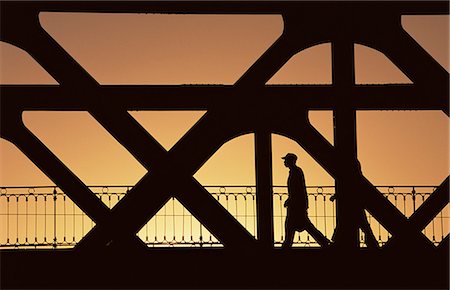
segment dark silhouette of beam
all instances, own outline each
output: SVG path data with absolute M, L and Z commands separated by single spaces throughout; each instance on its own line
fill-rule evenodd
M 390 202 L 385 198 L 382 193 L 365 178 L 363 178 L 360 189 L 361 189 L 363 203 L 365 207 L 378 222 L 388 231 L 392 234 L 394 239 L 406 241 L 398 245 L 399 248 L 408 249 L 411 247 L 420 247 L 424 249 L 433 248 L 433 244 L 424 235 L 408 222 L 408 219 Z
M 255 158 L 256 180 L 257 228 L 257 236 L 261 245 L 266 248 L 273 248 L 274 242 L 273 213 L 273 199 L 272 166 L 272 145 L 271 134 L 269 130 L 260 127 L 255 134 Z
M 449 177 L 447 177 L 442 183 L 430 196 L 410 217 L 408 221 L 408 225 L 417 232 L 421 232 L 433 219 L 441 211 L 442 211 L 449 201 Z M 401 247 L 410 243 L 408 235 L 398 237 L 394 237 L 387 242 L 386 247 Z M 441 243 L 444 245 L 446 244 L 445 238 Z
M 357 222 L 358 218 L 357 214 L 359 205 L 356 201 L 358 198 L 354 186 L 354 180 L 356 172 L 354 168 L 356 164 L 357 157 L 356 132 L 356 113 L 355 109 L 347 105 L 347 100 L 355 81 L 354 62 L 354 47 L 350 30 L 351 24 L 345 19 L 341 24 L 345 31 L 341 33 L 340 37 L 333 40 L 331 45 L 332 49 L 332 76 L 333 84 L 341 91 L 336 96 L 337 101 L 333 113 L 334 137 L 334 146 L 336 154 L 336 160 L 340 167 L 335 173 L 336 197 L 336 220 L 335 245 L 340 248 L 353 250 L 359 248 L 359 230 Z
M 115 205 L 107 219 L 104 223 L 96 225 L 91 231 L 87 233 L 77 245 L 76 250 L 87 253 L 104 250 L 107 244 L 110 242 L 125 240 L 135 235 L 145 224 L 152 217 L 164 206 L 171 197 L 170 192 L 171 189 L 170 184 L 159 183 L 157 182 L 161 177 L 152 171 L 144 176 L 125 196 L 119 203 Z
M 3 111 L 1 137 L 8 140 L 18 147 L 33 163 L 64 191 L 75 204 L 91 219 L 96 223 L 100 223 L 105 220 L 110 211 L 108 207 L 68 168 L 37 138 L 19 121 L 20 116 L 13 115 L 9 115 Z M 4 127 L 7 123 L 7 129 Z
M 292 46 L 292 43 L 289 42 L 289 38 L 283 33 L 261 57 L 236 81 L 235 85 L 239 88 L 245 88 L 251 86 L 263 86 L 292 56 L 296 52 Z
M 180 202 L 187 208 L 188 208 L 201 224 L 207 228 L 219 241 L 223 243 L 225 247 L 238 250 L 241 249 L 251 249 L 256 247 L 256 240 L 217 200 L 199 183 L 196 180 L 188 179 L 184 182 L 182 181 L 177 184 L 177 194 L 175 195 Z
M 448 233 L 447 236 L 442 240 L 438 246 L 438 251 L 440 251 L 442 255 L 444 255 L 448 256 L 448 253 L 450 245 L 450 236 Z
M 351 7 L 358 12 L 365 11 L 383 12 L 387 10 L 397 14 L 428 15 L 448 13 L 448 3 L 445 1 L 392 1 L 380 3 L 373 1 L 341 1 L 333 6 L 333 1 L 328 2 L 326 7 L 322 3 L 315 1 L 275 1 L 270 1 L 159 1 L 120 1 L 109 3 L 106 7 L 103 1 L 75 2 L 64 3 L 52 1 L 30 1 L 26 4 L 29 9 L 33 9 L 51 12 L 88 12 L 111 13 L 146 13 L 205 14 L 278 14 L 300 9 L 311 10 L 326 10 L 328 9 L 337 13 L 344 13 Z M 23 5 L 6 1 L 2 3 L 3 8 L 13 9 L 23 7 Z
M 69 88 L 80 95 L 77 97 L 85 101 L 89 96 L 83 95 L 83 91 L 94 89 L 97 83 L 84 68 L 79 65 L 41 26 L 39 22 L 39 11 L 31 9 L 27 9 L 26 6 L 11 3 L 12 6 L 19 6 L 9 10 L 8 4 L 4 5 L 8 13 L 2 14 L 3 23 L 7 29 L 2 29 L 1 40 L 16 46 L 26 51 L 62 86 Z
M 412 82 L 418 86 L 424 86 L 429 87 L 430 91 L 448 89 L 449 80 L 447 71 L 431 56 L 401 27 L 400 19 L 399 18 L 395 27 L 390 26 L 390 30 L 386 27 L 387 33 L 376 38 L 376 49 L 378 49 L 386 55 L 404 74 L 410 78 Z M 409 53 L 404 53 L 406 49 Z
M 423 204 L 410 216 L 409 221 L 415 228 L 419 231 L 423 230 L 433 219 L 440 211 L 442 211 L 449 202 L 449 177 L 447 177 L 437 189 L 431 194 L 429 198 L 425 200 Z
M 182 86 L 118 86 L 99 86 L 97 93 L 86 91 L 89 95 L 92 103 L 102 102 L 100 95 L 106 96 L 102 100 L 108 102 L 109 106 L 124 110 L 157 110 L 161 109 L 174 110 L 206 110 L 214 107 L 218 98 L 222 103 L 233 95 L 244 95 L 232 86 L 204 86 L 200 85 Z M 436 89 L 432 91 L 425 87 L 419 87 L 407 84 L 398 84 L 396 85 L 357 85 L 350 89 L 350 93 L 347 97 L 346 103 L 358 110 L 447 110 L 449 96 L 447 88 Z M 65 88 L 57 85 L 0 85 L 0 102 L 2 110 L 79 110 L 88 111 L 91 106 L 79 98 L 80 93 L 69 88 Z M 277 107 L 281 108 L 293 104 L 299 109 L 312 109 L 332 110 L 336 104 L 335 96 L 340 91 L 330 85 L 266 85 L 261 89 L 259 98 L 278 101 L 266 104 L 262 103 L 257 106 L 262 110 L 272 110 Z

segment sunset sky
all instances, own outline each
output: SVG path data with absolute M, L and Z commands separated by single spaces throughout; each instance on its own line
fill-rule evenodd
M 101 84 L 233 84 L 281 34 L 283 27 L 281 16 L 271 15 L 254 16 L 246 15 L 193 15 L 40 13 L 41 26 Z M 357 113 L 358 155 L 364 175 L 375 185 L 438 185 L 449 173 L 449 125 L 448 118 L 442 111 L 365 111 Z M 146 173 L 145 169 L 86 112 L 24 112 L 23 119 L 26 126 L 45 144 L 87 185 L 133 185 Z M 227 142 L 194 176 L 204 185 L 255 185 L 254 154 L 254 134 L 248 134 Z M 322 44 L 298 53 L 270 80 L 268 84 L 331 84 L 331 44 Z M 204 115 L 205 111 L 131 111 L 131 115 L 139 122 L 168 150 Z M 448 72 L 449 68 L 449 16 L 409 16 L 402 19 L 403 26 Z M 58 84 L 27 53 L 9 44 L 0 43 L 1 63 L 0 84 Z M 12 144 L 0 139 L 0 186 L 52 185 L 53 183 Z M 273 184 L 286 185 L 287 171 L 280 158 L 290 151 L 299 155 L 299 165 L 304 169 L 307 185 L 333 185 L 333 179 L 295 142 L 279 135 L 273 135 Z M 409 79 L 381 53 L 361 45 L 355 45 L 356 84 L 410 83 Z M 333 144 L 332 111 L 312 111 L 308 114 L 313 125 Z

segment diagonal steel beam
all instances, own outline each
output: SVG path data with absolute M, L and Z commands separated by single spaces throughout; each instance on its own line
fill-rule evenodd
M 123 146 L 127 149 L 130 154 L 144 166 L 147 170 L 151 170 L 152 166 L 162 161 L 161 158 L 165 155 L 166 151 L 158 141 L 131 116 L 125 111 L 119 109 L 108 107 L 109 108 L 91 110 L 92 114 L 101 125 Z
M 255 246 L 256 242 L 255 238 L 238 222 L 236 220 L 211 194 L 204 189 L 202 185 L 192 178 L 190 180 L 182 181 L 177 184 L 177 192 L 176 197 L 199 221 L 203 225 L 212 233 L 216 236 L 216 238 L 230 248 L 250 248 Z M 226 219 L 222 218 L 215 218 L 220 216 L 227 217 Z M 232 220 L 236 222 L 228 222 Z M 216 229 L 222 229 L 219 231 Z
M 269 49 L 265 51 L 261 57 L 253 64 L 250 67 L 235 83 L 235 87 L 243 88 L 256 85 L 261 86 L 265 84 L 292 56 L 296 52 L 289 38 L 284 32 L 272 45 Z
M 133 236 L 137 238 L 135 234 L 143 227 L 150 217 L 154 216 L 170 198 L 171 186 L 159 181 L 164 177 L 153 171 L 148 173 L 122 198 L 120 202 L 115 205 L 107 219 L 104 223 L 98 225 L 85 235 L 81 241 L 77 244 L 76 249 L 81 251 L 90 252 L 104 248 L 111 240 L 122 240 Z
M 378 49 L 386 55 L 403 73 L 410 78 L 412 82 L 418 86 L 423 86 L 429 89 L 431 95 L 436 95 L 434 92 L 448 91 L 449 83 L 449 75 L 447 71 L 414 40 L 401 26 L 399 18 L 390 26 L 386 26 L 384 30 L 387 33 L 380 34 L 369 39 L 367 35 L 365 40 L 370 43 L 373 43 L 374 48 Z M 423 98 L 423 102 L 427 103 L 427 98 Z
M 417 210 L 413 213 L 409 219 L 408 226 L 417 232 L 421 232 L 433 219 L 449 202 L 449 178 L 447 177 L 446 179 Z M 408 243 L 408 235 L 398 237 L 394 237 L 388 241 L 385 247 L 388 247 L 396 243 Z M 427 238 L 428 243 L 432 245 L 432 244 Z
M 447 177 L 441 184 L 419 208 L 410 216 L 409 221 L 415 228 L 419 231 L 423 230 L 433 219 L 440 211 L 444 209 L 449 202 L 449 177 Z
M 439 244 L 437 248 L 438 248 L 438 251 L 441 251 L 443 255 L 444 254 L 448 256 L 448 253 L 450 245 L 450 234 L 447 234 L 447 235 Z
M 421 231 L 416 229 L 408 220 L 392 203 L 387 200 L 379 190 L 364 177 L 363 177 L 360 184 L 359 184 L 361 192 L 363 195 L 363 203 L 368 211 L 375 217 L 380 224 L 393 235 L 393 239 L 403 239 L 405 245 L 410 244 L 420 245 L 426 248 L 431 248 L 434 246 L 430 241 Z
M 57 43 L 40 25 L 39 20 L 39 11 L 38 11 L 21 6 L 14 9 L 8 9 L 8 14 L 3 14 L 6 27 L 2 27 L 1 40 L 17 46 L 23 49 L 27 52 L 62 86 L 71 88 L 73 92 L 79 93 L 79 98 L 86 100 L 89 96 L 82 94 L 83 90 L 94 88 L 98 83 Z
M 413 82 L 416 87 L 426 89 L 421 101 L 422 104 L 437 103 L 443 104 L 441 108 L 448 116 L 449 112 L 449 101 L 448 97 L 449 87 L 449 73 L 430 55 L 403 29 L 401 22 L 401 14 L 386 14 L 386 16 L 381 23 L 372 17 L 368 17 L 370 20 L 365 23 L 364 29 L 357 30 L 359 35 L 354 39 L 358 42 L 373 48 L 383 53 L 387 57 Z
M 20 115 L 15 116 L 13 115 L 8 118 L 2 115 L 2 123 L 8 126 L 7 131 L 2 125 L 1 137 L 10 141 L 18 147 L 31 161 L 68 195 L 71 200 L 90 218 L 96 223 L 99 224 L 106 220 L 110 210 L 72 171 L 68 168 L 35 136 L 29 131 L 19 119 Z
M 248 70 L 236 81 L 235 86 L 239 88 L 260 87 L 265 85 L 295 54 L 320 43 L 326 42 L 327 35 L 322 30 L 326 30 L 325 25 L 318 29 L 314 33 L 310 32 L 307 28 L 312 25 L 317 25 L 316 16 L 321 15 L 324 19 L 324 23 L 327 21 L 323 11 L 319 14 L 311 14 L 305 11 L 297 11 L 299 14 L 291 14 L 292 11 L 286 11 L 283 14 L 284 29 L 282 34 L 263 54 L 256 62 L 252 64 Z

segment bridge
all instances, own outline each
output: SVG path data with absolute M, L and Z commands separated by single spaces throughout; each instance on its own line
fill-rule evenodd
M 1 40 L 26 51 L 57 81 L 58 85 L 0 85 L 0 136 L 14 144 L 56 185 L 49 187 L 1 188 L 1 288 L 255 288 L 355 288 L 445 289 L 449 287 L 449 236 L 445 229 L 449 215 L 442 212 L 449 203 L 449 177 L 431 188 L 413 185 L 405 188 L 393 185 L 376 186 L 360 173 L 357 165 L 356 112 L 364 110 L 437 110 L 449 114 L 449 73 L 408 35 L 401 26 L 401 15 L 449 15 L 449 3 L 445 1 L 340 2 L 248 1 L 239 2 L 217 1 L 123 1 L 105 2 L 1 1 Z M 40 12 L 203 14 L 233 14 L 282 15 L 283 33 L 233 85 L 102 85 L 43 29 L 39 21 Z M 34 135 L 24 125 L 21 114 L 25 111 L 86 111 L 149 171 L 138 183 L 120 188 L 111 186 L 89 187 Z M 311 221 L 330 238 L 335 233 L 331 246 L 318 247 L 308 235 L 300 235 L 292 249 L 279 249 L 283 231 L 285 189 L 272 185 L 272 154 L 271 134 L 279 134 L 295 141 L 335 179 L 333 187 L 319 186 L 309 189 Z M 255 133 L 255 161 L 256 184 L 234 189 L 230 186 L 204 187 L 193 176 L 206 160 L 228 141 L 247 133 Z M 296 53 L 321 43 L 332 43 L 332 85 L 267 85 L 268 80 Z M 128 110 L 195 110 L 208 111 L 171 150 L 166 150 L 129 114 Z M 355 85 L 354 46 L 357 42 L 383 52 L 410 80 L 412 84 Z M 333 110 L 334 144 L 330 144 L 311 124 L 308 118 L 308 110 Z M 365 248 L 357 218 L 363 209 L 367 213 L 380 248 Z M 333 204 L 329 199 L 331 193 L 340 196 Z

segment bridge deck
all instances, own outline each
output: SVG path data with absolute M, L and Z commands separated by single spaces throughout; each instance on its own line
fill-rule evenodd
M 107 252 L 86 254 L 71 250 L 11 251 L 1 251 L 1 288 L 58 288 L 230 288 L 306 288 L 313 289 L 335 288 L 356 289 L 367 288 L 424 289 L 449 289 L 449 280 L 448 247 L 444 246 L 431 253 L 388 251 L 377 251 L 361 250 L 352 254 L 347 254 L 330 249 L 322 250 L 314 248 L 283 251 L 277 249 L 266 252 L 234 252 L 222 249 L 150 249 L 144 252 Z

